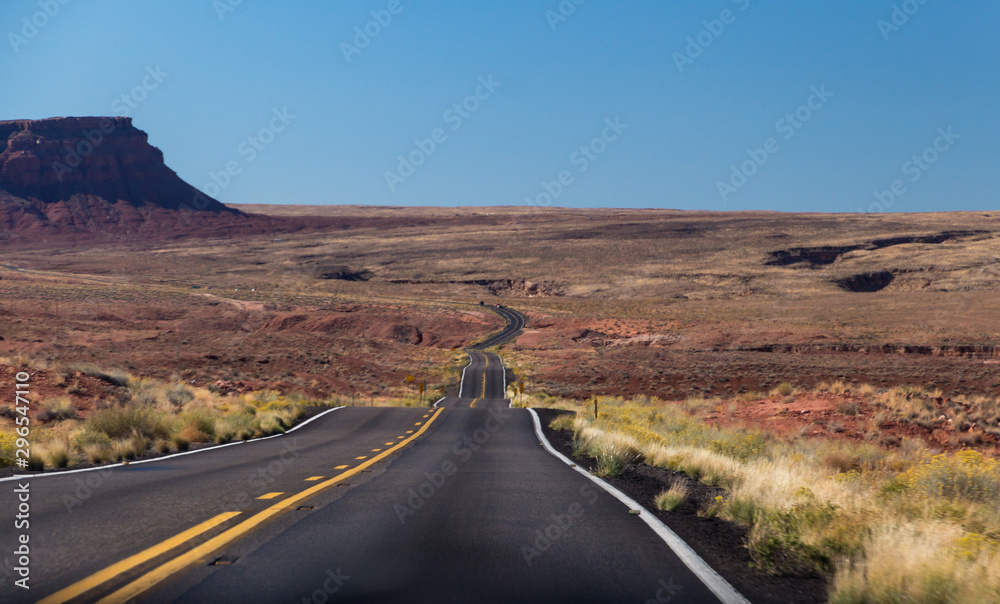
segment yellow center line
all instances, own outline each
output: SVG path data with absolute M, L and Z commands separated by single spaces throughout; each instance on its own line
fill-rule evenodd
M 384 444 L 387 446 L 391 446 L 395 444 L 394 442 L 388 442 Z
M 165 563 L 128 584 L 117 591 L 100 600 L 98 604 L 121 604 L 135 598 L 176 573 L 195 564 L 202 562 L 215 552 L 247 534 L 271 518 L 375 464 L 411 442 L 423 434 L 445 409 L 439 409 L 427 424 L 412 436 L 369 460 L 328 480 L 317 484 L 280 501 L 198 546 Z
M 316 481 L 320 480 L 324 478 L 324 476 L 314 476 L 306 479 L 304 480 L 309 481 Z
M 416 422 L 414 425 L 418 426 L 421 425 L 422 422 Z
M 273 499 L 278 497 L 285 493 L 281 492 L 269 492 L 257 498 L 259 500 L 264 500 Z
M 474 408 L 476 404 L 476 403 L 481 399 L 477 398 L 470 404 L 470 408 Z
M 363 460 L 367 458 L 367 456 L 359 456 L 354 459 L 361 460 Z
M 382 449 L 373 449 L 372 452 L 378 452 L 382 451 Z
M 408 434 L 412 434 L 413 431 L 412 430 L 408 430 L 406 433 Z
M 341 470 L 349 467 L 349 465 L 342 465 L 335 467 L 335 469 Z
M 401 439 L 407 438 L 404 436 L 399 436 L 396 438 Z M 410 432 L 412 432 L 411 430 Z
M 154 546 L 110 566 L 41 600 L 39 604 L 56 604 L 71 600 L 121 574 L 127 572 L 140 565 L 223 523 L 242 512 L 227 512 L 214 517 Z

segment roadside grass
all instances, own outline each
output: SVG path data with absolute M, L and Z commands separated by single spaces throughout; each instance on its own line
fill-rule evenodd
M 674 480 L 669 489 L 662 492 L 656 497 L 655 501 L 657 509 L 665 511 L 672 511 L 684 503 L 688 495 L 688 488 L 686 483 L 681 480 Z
M 824 575 L 830 578 L 830 601 L 838 604 L 914 602 L 984 603 L 1000 601 L 1000 462 L 970 449 L 951 454 L 930 451 L 921 441 L 904 439 L 899 447 L 890 449 L 835 440 L 780 438 L 766 432 L 737 427 L 717 427 L 701 421 L 698 414 L 712 411 L 711 403 L 696 400 L 681 404 L 645 399 L 599 398 L 599 416 L 594 419 L 591 402 L 575 404 L 578 412 L 572 425 L 577 452 L 594 457 L 598 474 L 615 475 L 627 458 L 682 472 L 703 483 L 727 491 L 699 513 L 719 517 L 751 527 L 747 544 L 756 568 L 779 575 Z M 676 482 L 653 501 L 659 509 L 675 509 L 684 499 Z M 912 400 L 890 392 L 878 394 L 889 404 Z M 568 427 L 568 420 L 558 418 L 558 427 Z M 626 457 L 611 454 L 626 449 Z
M 186 450 L 194 443 L 223 443 L 285 432 L 304 415 L 307 406 L 333 404 L 337 401 L 313 402 L 295 394 L 284 395 L 271 389 L 242 394 L 222 395 L 181 383 L 134 377 L 122 372 L 86 368 L 87 375 L 106 376 L 109 383 L 120 383 L 110 398 L 97 402 L 97 407 L 83 418 L 70 398 L 62 397 L 41 401 L 29 436 L 33 468 L 65 468 L 82 464 L 137 459 L 153 452 L 160 454 Z M 6 428 L 0 434 L 0 467 L 13 464 L 16 435 Z

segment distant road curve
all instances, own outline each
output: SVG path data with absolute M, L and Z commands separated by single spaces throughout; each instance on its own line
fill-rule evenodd
M 489 306 L 488 308 L 500 315 L 507 321 L 507 325 L 503 330 L 481 342 L 471 346 L 468 349 L 481 350 L 507 342 L 513 339 L 519 334 L 526 324 L 526 317 L 520 313 L 511 309 L 500 306 Z

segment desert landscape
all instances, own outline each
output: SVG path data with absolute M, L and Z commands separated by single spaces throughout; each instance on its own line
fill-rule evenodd
M 562 2 L 443 7 L 402 2 L 261 4 L 227 0 L 191 7 L 111 1 L 82 5 L 40 1 L 12 23 L 0 64 L 12 77 L 0 130 L 0 479 L 0 602 L 20 602 L 660 602 L 747 604 L 997 604 L 1000 594 L 1000 216 L 995 204 L 995 7 L 908 2 L 837 7 L 723 2 L 720 7 Z
M 512 305 L 531 318 L 523 335 L 508 348 L 511 359 L 533 393 L 581 400 L 602 395 L 684 400 L 693 397 L 748 398 L 786 383 L 811 392 L 822 384 L 840 383 L 842 392 L 778 407 L 784 423 L 809 426 L 867 383 L 878 390 L 910 385 L 934 391 L 935 418 L 964 409 L 977 419 L 959 425 L 996 447 L 997 421 L 956 400 L 1000 396 L 1000 333 L 991 331 L 998 303 L 997 253 L 1000 213 L 844 216 L 522 208 L 450 209 L 272 206 L 240 207 L 244 214 L 296 222 L 292 229 L 231 240 L 198 236 L 108 244 L 80 243 L 52 252 L 12 238 L 5 243 L 3 355 L 24 354 L 53 363 L 87 362 L 129 371 L 143 366 L 152 377 L 296 389 L 311 396 L 387 394 L 429 360 L 434 368 L 451 362 L 451 351 L 500 326 L 499 318 L 476 307 L 479 301 Z M 948 446 L 960 435 L 945 424 L 927 421 L 924 434 Z M 772 421 L 756 408 L 731 414 L 741 421 Z M 805 423 L 787 416 L 809 410 Z M 447 385 L 443 375 L 432 376 L 435 387 Z M 860 436 L 855 428 L 839 433 Z

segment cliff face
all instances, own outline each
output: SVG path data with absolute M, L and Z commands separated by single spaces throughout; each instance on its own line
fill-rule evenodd
M 165 165 L 162 152 L 148 143 L 146 133 L 134 127 L 130 117 L 68 117 L 37 120 L 0 121 L 0 236 L 7 238 L 24 232 L 62 234 L 85 232 L 112 234 L 137 231 L 153 219 L 173 223 L 183 215 L 184 222 L 224 219 L 227 223 L 244 215 L 203 194 L 182 180 Z

